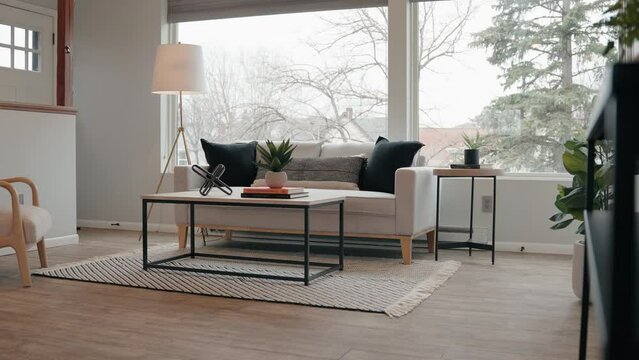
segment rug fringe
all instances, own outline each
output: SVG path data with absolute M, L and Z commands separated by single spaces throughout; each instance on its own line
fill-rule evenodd
M 394 318 L 400 317 L 410 312 L 418 305 L 431 295 L 460 268 L 462 262 L 452 261 L 446 261 L 438 271 L 433 275 L 419 284 L 402 298 L 385 309 L 384 311 L 389 317 Z

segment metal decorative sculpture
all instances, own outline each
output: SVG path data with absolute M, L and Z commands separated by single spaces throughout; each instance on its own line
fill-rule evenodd
M 233 191 L 227 184 L 223 182 L 220 178 L 225 171 L 225 165 L 219 164 L 210 172 L 197 165 L 193 165 L 192 168 L 193 171 L 200 176 L 206 180 L 199 190 L 200 194 L 203 196 L 207 196 L 213 187 L 220 189 L 223 192 L 228 195 L 231 195 Z

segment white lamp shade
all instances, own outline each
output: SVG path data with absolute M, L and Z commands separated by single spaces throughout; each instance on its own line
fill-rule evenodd
M 158 94 L 176 94 L 181 92 L 184 94 L 193 94 L 205 92 L 206 88 L 206 83 L 204 75 L 204 68 L 202 48 L 196 45 L 182 44 L 164 44 L 157 48 L 152 87 L 152 92 Z

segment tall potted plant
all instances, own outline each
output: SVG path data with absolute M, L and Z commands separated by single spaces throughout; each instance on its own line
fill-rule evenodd
M 295 148 L 290 142 L 290 139 L 282 141 L 277 147 L 271 140 L 266 140 L 266 147 L 257 144 L 257 149 L 261 156 L 261 160 L 256 163 L 257 166 L 266 170 L 265 179 L 267 186 L 274 188 L 282 188 L 288 180 L 287 175 L 283 170 L 292 160 L 292 154 Z
M 554 204 L 559 211 L 549 218 L 556 223 L 550 229 L 557 230 L 566 228 L 574 222 L 579 223 L 576 234 L 585 235 L 584 214 L 586 203 L 587 153 L 587 143 L 579 140 L 570 140 L 564 143 L 565 150 L 562 157 L 565 170 L 574 177 L 570 186 L 558 185 L 558 193 Z M 594 186 L 595 194 L 593 206 L 594 210 L 606 210 L 610 208 L 613 194 L 610 186 L 612 182 L 613 168 L 613 156 L 611 148 L 605 142 L 595 145 L 595 181 Z M 584 263 L 584 240 L 580 239 L 573 246 L 573 263 L 572 284 L 574 295 L 581 297 L 583 267 Z

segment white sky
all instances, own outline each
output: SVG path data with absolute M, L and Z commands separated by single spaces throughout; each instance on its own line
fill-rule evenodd
M 428 109 L 429 120 L 422 116 L 421 124 L 432 126 L 452 127 L 466 122 L 480 113 L 483 107 L 489 104 L 491 100 L 503 93 L 498 77 L 499 69 L 487 63 L 485 50 L 479 49 L 470 49 L 467 45 L 471 38 L 470 34 L 483 30 L 491 24 L 493 0 L 474 0 L 475 12 L 465 28 L 465 34 L 458 49 L 463 51 L 452 59 L 443 59 L 433 64 L 432 71 L 423 72 L 420 84 L 420 107 Z M 216 20 L 181 24 L 179 30 L 179 40 L 184 43 L 193 43 L 203 45 L 206 51 L 215 51 L 219 49 L 228 53 L 249 53 L 265 51 L 276 54 L 296 63 L 318 63 L 317 54 L 305 43 L 310 39 L 317 39 L 318 33 L 327 27 L 319 16 L 334 16 L 349 10 L 327 12 L 290 14 Z M 452 2 L 436 3 L 445 10 L 453 7 Z M 381 87 L 386 86 L 385 79 L 371 78 Z

